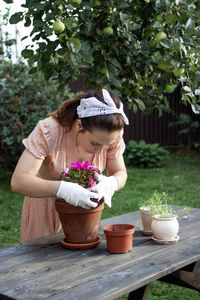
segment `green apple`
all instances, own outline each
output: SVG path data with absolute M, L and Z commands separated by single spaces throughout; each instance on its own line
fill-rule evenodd
M 158 67 L 162 70 L 166 72 L 172 72 L 172 68 L 170 64 L 170 61 L 169 63 L 167 62 L 163 62 L 165 61 L 161 62 L 162 63 L 158 64 Z
M 157 33 L 155 38 L 156 40 L 157 41 L 161 41 L 159 40 L 166 39 L 167 38 L 167 34 L 166 36 L 165 32 L 161 31 L 162 32 Z
M 105 66 L 104 68 L 101 68 L 97 70 L 99 74 L 100 73 L 103 74 L 107 76 L 108 74 L 108 70 Z
M 76 38 L 71 38 L 71 40 L 73 44 L 75 49 L 80 50 L 81 49 L 81 45 L 82 45 L 80 40 Z
M 173 93 L 176 87 L 175 85 L 170 84 L 166 84 L 165 89 L 166 92 L 169 93 Z
M 173 75 L 174 73 L 175 77 L 180 77 L 182 75 L 184 75 L 182 74 L 186 71 L 185 70 L 184 68 L 180 68 L 178 69 L 174 69 L 173 71 Z
M 71 0 L 71 2 L 70 0 L 71 4 L 76 5 L 80 5 L 82 2 L 82 0 Z
M 156 17 L 156 21 L 161 22 L 162 20 L 162 15 L 159 15 Z
M 103 29 L 104 34 L 111 35 L 113 34 L 113 28 L 109 26 L 104 28 Z
M 58 34 L 64 31 L 65 27 L 64 23 L 60 20 L 56 20 L 53 25 L 53 29 L 56 34 Z
M 101 2 L 97 0 L 96 0 L 94 6 L 97 7 L 101 5 Z

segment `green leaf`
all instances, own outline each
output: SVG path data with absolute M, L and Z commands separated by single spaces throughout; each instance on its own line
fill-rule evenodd
M 23 17 L 23 12 L 19 12 L 14 14 L 10 17 L 9 22 L 11 24 L 16 24 L 22 20 L 23 19 L 22 15 Z
M 34 67 L 29 70 L 29 74 L 33 74 L 37 72 L 37 67 Z
M 36 27 L 42 27 L 46 24 L 44 22 L 40 20 L 34 19 L 33 22 L 33 26 Z
M 25 37 L 21 38 L 21 42 L 22 41 L 28 38 L 28 36 L 23 36 Z
M 25 20 L 26 21 L 24 25 L 25 27 L 29 27 L 31 24 L 31 19 L 28 17 L 26 17 Z
M 170 40 L 166 39 L 162 40 L 159 41 L 160 45 L 161 45 L 166 48 L 169 49 L 171 47 L 171 43 Z
M 200 96 L 200 89 L 196 89 L 195 91 L 195 95 L 198 96 Z
M 21 54 L 24 58 L 28 58 L 32 56 L 34 53 L 34 51 L 33 50 L 25 49 L 21 52 Z
M 139 99 L 134 99 L 135 101 L 138 105 L 139 109 L 143 111 L 145 109 L 145 105 L 143 101 Z
M 82 42 L 81 51 L 86 52 L 87 53 L 90 49 L 90 45 L 89 41 L 86 40 Z
M 195 26 L 195 22 L 190 18 L 189 18 L 185 26 L 185 29 L 188 30 L 193 29 Z
M 13 3 L 13 0 L 2 0 L 6 3 L 9 4 Z
M 200 114 L 200 105 L 196 104 L 198 103 L 195 103 L 191 104 L 192 111 L 196 114 Z
M 182 89 L 184 92 L 191 92 L 191 88 L 187 86 L 183 86 Z

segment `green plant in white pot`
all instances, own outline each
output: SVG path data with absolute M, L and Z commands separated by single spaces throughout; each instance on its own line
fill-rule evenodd
M 179 224 L 177 218 L 177 216 L 173 210 L 167 203 L 167 197 L 165 200 L 165 204 L 163 204 L 157 208 L 157 212 L 153 216 L 151 227 L 153 234 L 153 239 L 155 242 L 162 243 L 166 243 L 177 242 L 179 238 L 178 234 L 179 228 Z
M 151 224 L 153 219 L 153 215 L 155 214 L 158 208 L 158 207 L 162 205 L 162 199 L 166 197 L 166 195 L 163 191 L 163 193 L 158 193 L 156 190 L 147 201 L 144 201 L 140 202 L 139 207 L 140 212 L 141 216 L 142 224 L 143 225 L 142 232 L 147 235 L 152 235 Z

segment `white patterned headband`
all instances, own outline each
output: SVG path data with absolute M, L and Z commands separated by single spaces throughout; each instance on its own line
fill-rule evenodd
M 117 108 L 114 101 L 111 97 L 108 91 L 104 89 L 102 89 L 103 96 L 105 103 L 99 101 L 96 97 L 84 98 L 80 100 L 80 104 L 77 108 L 77 113 L 79 118 L 82 118 L 94 116 L 111 114 L 116 113 L 120 114 L 123 116 L 125 124 L 129 126 L 129 122 L 124 112 L 122 103 L 121 101 L 120 106 L 121 107 Z

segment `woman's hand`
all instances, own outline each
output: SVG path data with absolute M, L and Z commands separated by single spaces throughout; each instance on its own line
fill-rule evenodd
M 98 203 L 96 203 L 90 200 L 92 198 L 99 199 L 99 195 L 96 193 L 90 191 L 75 183 L 68 182 L 64 181 L 60 181 L 60 183 L 57 191 L 56 196 L 61 198 L 63 199 L 70 204 L 74 205 L 75 206 L 80 206 L 86 209 L 94 208 L 97 207 Z
M 111 207 L 111 203 L 112 197 L 114 193 L 119 187 L 118 181 L 116 177 L 117 176 L 110 176 L 108 177 L 103 175 L 99 175 L 97 172 L 95 175 L 96 180 L 100 181 L 99 182 L 99 183 L 91 188 L 90 189 L 91 191 L 99 193 L 98 194 L 99 201 L 102 197 L 104 197 L 104 201 L 107 206 Z

